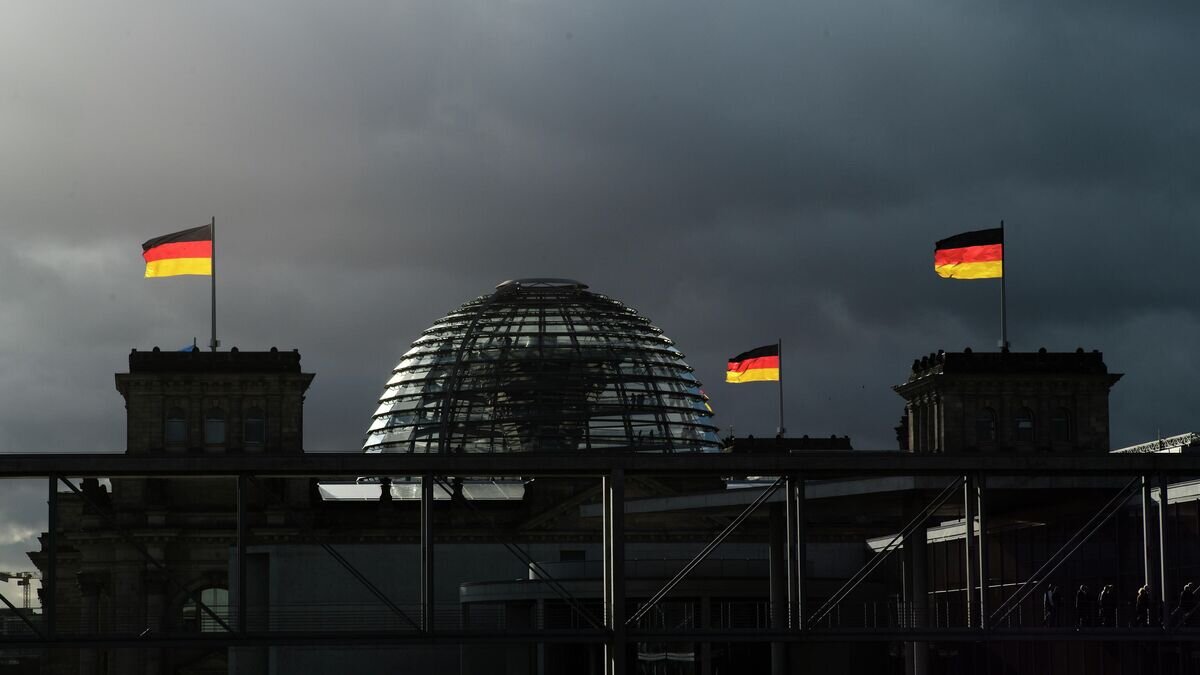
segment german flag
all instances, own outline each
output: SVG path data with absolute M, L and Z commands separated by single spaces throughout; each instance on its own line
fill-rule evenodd
M 964 233 L 938 241 L 935 246 L 935 272 L 943 278 L 966 279 L 999 278 L 1003 276 L 1003 227 Z
M 740 383 L 758 381 L 776 381 L 780 379 L 780 368 L 779 347 L 777 343 L 748 351 L 738 355 L 728 360 L 726 378 L 726 383 Z
M 212 275 L 213 238 L 211 224 L 185 230 L 154 238 L 143 243 L 143 256 L 146 262 L 145 278 L 184 275 Z

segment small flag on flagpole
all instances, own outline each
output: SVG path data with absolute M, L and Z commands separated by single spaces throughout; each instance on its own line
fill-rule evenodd
M 215 352 L 220 344 L 216 332 L 216 285 L 215 262 L 215 216 L 209 224 L 153 238 L 143 243 L 143 257 L 146 263 L 144 277 L 149 278 L 189 275 L 209 276 L 211 280 L 211 312 L 212 334 L 209 348 Z
M 774 344 L 757 348 L 740 354 L 728 360 L 726 378 L 726 383 L 741 383 L 759 381 L 780 381 L 780 353 L 778 344 Z
M 213 276 L 213 229 L 210 224 L 154 238 L 143 243 L 143 257 L 146 263 L 145 278 L 153 278 L 186 275 Z
M 938 241 L 935 245 L 935 271 L 940 277 L 954 279 L 972 279 L 1003 278 L 1003 227 L 964 233 Z

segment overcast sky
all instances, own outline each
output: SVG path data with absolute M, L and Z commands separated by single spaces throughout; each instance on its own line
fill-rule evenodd
M 357 450 L 388 372 L 418 333 L 453 308 L 511 277 L 573 277 L 638 309 L 676 341 L 707 386 L 721 426 L 768 435 L 775 427 L 775 387 L 721 383 L 727 357 L 782 337 L 785 344 L 788 428 L 795 433 L 851 435 L 856 448 L 891 448 L 903 401 L 889 389 L 906 378 L 912 358 L 940 349 L 994 349 L 999 336 L 999 283 L 942 281 L 931 271 L 934 240 L 1006 221 L 1010 340 L 1016 350 L 1101 349 L 1111 370 L 1127 373 L 1112 395 L 1112 439 L 1116 446 L 1198 428 L 1195 397 L 1200 193 L 1200 90 L 1195 73 L 1199 5 L 1086 2 L 949 2 L 933 0 L 773 2 L 297 2 L 10 3 L 0 34 L 0 451 L 120 451 L 124 440 L 124 408 L 111 374 L 126 368 L 129 348 L 176 348 L 208 337 L 208 279 L 144 280 L 140 242 L 217 217 L 220 335 L 226 347 L 300 349 L 305 369 L 317 374 L 305 407 L 308 450 Z M 17 525 L 0 544 L 29 535 Z

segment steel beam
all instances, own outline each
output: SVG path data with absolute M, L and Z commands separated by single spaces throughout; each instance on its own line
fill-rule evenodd
M 806 622 L 805 626 L 811 629 L 847 596 L 896 549 L 897 544 L 905 539 L 917 528 L 925 526 L 925 522 L 931 514 L 951 497 L 958 486 L 964 482 L 960 475 L 949 484 L 920 512 L 909 521 L 900 532 L 899 532 L 862 567 L 823 603 Z
M 632 625 L 676 587 L 682 580 L 714 551 L 743 523 L 765 502 L 769 499 L 784 482 L 785 478 L 781 476 L 768 487 L 695 556 L 681 568 L 679 572 L 652 596 L 627 620 L 628 624 Z
M 784 631 L 788 626 L 788 597 L 790 572 L 786 552 L 788 538 L 785 504 L 776 503 L 769 506 L 769 611 L 770 627 L 777 631 Z M 787 675 L 787 644 L 783 642 L 771 642 L 771 675 Z
M 421 628 L 418 622 L 406 613 L 390 598 L 351 562 L 328 542 L 318 542 L 317 544 L 323 550 L 356 581 L 374 597 L 407 625 L 417 629 Z M 270 485 L 260 482 L 255 476 L 246 476 L 246 482 L 253 485 L 258 490 L 258 494 L 285 510 L 290 514 L 295 515 L 295 510 L 288 501 L 271 490 Z
M 584 620 L 594 628 L 602 630 L 604 626 L 603 620 L 597 620 L 590 610 L 582 603 L 541 564 L 534 559 L 518 545 L 504 538 L 500 542 L 505 548 L 544 583 Z M 480 508 L 471 500 L 463 500 L 466 508 L 479 515 L 487 521 L 492 530 L 499 531 L 503 528 L 488 512 Z M 454 494 L 453 486 L 442 478 L 435 477 L 435 483 L 441 486 L 447 494 Z M 583 494 L 593 495 L 599 488 L 585 490 Z M 515 529 L 520 530 L 525 523 Z M 575 501 L 574 497 L 567 501 Z
M 625 604 L 624 491 L 625 476 L 622 469 L 614 469 L 602 478 L 603 525 L 603 543 L 604 555 L 603 578 L 607 639 L 604 646 L 605 675 L 625 675 L 627 666 L 627 633 Z
M 1159 603 L 1161 618 L 1161 626 L 1165 627 L 1169 626 L 1170 614 L 1168 589 L 1167 558 L 1167 545 L 1166 541 L 1169 486 L 1166 477 L 1159 475 L 1158 480 L 1158 537 L 1159 587 L 1160 599 Z
M 989 550 L 988 541 L 988 513 L 986 507 L 986 477 L 981 474 L 974 477 L 977 502 L 977 511 L 979 524 L 978 547 L 978 564 L 980 589 L 979 596 L 979 627 L 985 631 L 989 626 L 988 615 L 988 598 L 990 590 Z
M 656 454 L 635 452 L 633 448 L 626 451 L 600 451 L 585 453 L 522 453 L 404 454 L 300 453 L 293 455 L 134 456 L 113 454 L 0 454 L 0 478 L 39 477 L 55 474 L 85 477 L 211 477 L 245 475 L 268 477 L 346 477 L 421 474 L 511 476 L 604 476 L 613 468 L 636 475 L 782 475 L 802 472 L 810 479 L 842 476 L 917 475 L 955 476 L 973 472 L 1008 476 L 1055 475 L 1084 476 L 1132 476 L 1146 474 L 1171 477 L 1200 475 L 1200 453 L 1160 454 L 1031 455 L 1009 454 L 998 455 L 956 454 L 921 455 L 891 451 L 739 453 L 700 453 Z
M 979 561 L 975 538 L 976 500 L 974 476 L 969 474 L 963 477 L 964 515 L 964 544 L 965 584 L 966 594 L 965 603 L 967 627 L 977 627 L 979 623 L 977 617 L 977 612 L 979 608 L 978 598 L 974 597 L 976 590 L 977 570 Z
M 1141 503 L 1143 550 L 1143 584 L 1157 590 L 1160 584 L 1156 580 L 1156 571 L 1154 552 L 1156 541 L 1154 530 L 1152 490 L 1153 488 L 1151 476 L 1143 474 L 1141 478 Z
M 422 627 L 406 613 L 355 566 L 330 544 L 321 542 L 320 547 L 369 592 L 403 621 L 419 631 Z
M 550 643 L 563 644 L 607 644 L 612 638 L 604 632 L 564 629 L 521 631 L 476 631 L 442 630 L 431 636 L 423 631 L 292 631 L 236 633 L 215 633 L 61 636 L 55 639 L 11 636 L 0 637 L 0 649 L 164 648 L 215 649 L 229 647 L 276 646 L 379 646 Z M 767 643 L 777 641 L 818 644 L 867 642 L 878 643 L 914 641 L 969 643 L 992 642 L 1133 642 L 1194 644 L 1200 641 L 1200 628 L 1190 627 L 1168 632 L 1157 629 L 1100 628 L 1068 629 L 994 629 L 983 633 L 973 629 L 906 630 L 896 629 L 833 629 L 817 632 L 782 631 L 755 629 L 668 631 L 630 631 L 626 637 L 632 641 L 661 642 L 716 642 Z
M 23 621 L 36 637 L 44 638 L 45 636 L 41 629 L 31 620 L 30 616 L 32 612 L 28 606 L 20 610 L 0 592 L 0 601 L 15 615 Z
M 435 563 L 433 527 L 434 487 L 434 476 L 430 472 L 422 476 L 421 489 L 420 534 L 421 548 L 421 579 L 422 627 L 425 632 L 432 633 L 434 628 L 436 600 L 434 586 L 434 567 Z
M 45 629 L 47 637 L 53 639 L 57 632 L 57 610 L 58 606 L 57 587 L 57 576 L 58 572 L 57 557 L 58 550 L 57 539 L 59 508 L 58 510 L 58 491 L 59 475 L 52 472 L 48 474 L 48 518 L 46 547 L 47 551 L 47 571 L 43 578 L 43 596 L 42 600 Z
M 807 555 L 805 521 L 805 492 L 804 481 L 799 474 L 788 475 L 785 487 L 786 493 L 787 536 L 788 600 L 788 626 L 794 629 L 803 629 L 806 613 L 806 586 L 807 578 L 806 561 Z

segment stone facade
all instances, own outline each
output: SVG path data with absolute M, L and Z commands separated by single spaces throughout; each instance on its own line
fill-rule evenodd
M 1109 451 L 1108 393 L 1122 375 L 1109 373 L 1100 352 L 1051 353 L 1043 349 L 1035 353 L 992 352 L 978 353 L 967 350 L 955 353 L 940 352 L 915 360 L 909 380 L 893 389 L 906 400 L 905 415 L 898 430 L 906 436 L 899 439 L 903 448 L 916 453 L 1006 452 L 1062 452 L 1073 451 L 1103 453 Z
M 236 487 L 234 479 L 121 478 L 111 480 L 111 491 L 95 479 L 84 480 L 76 492 L 60 493 L 56 604 L 60 632 L 68 634 L 133 634 L 201 630 L 218 622 L 198 606 L 196 599 L 228 618 L 230 550 L 236 539 Z M 116 374 L 116 387 L 126 401 L 128 455 L 238 453 L 302 454 L 304 394 L 314 376 L 300 371 L 300 354 L 273 349 L 266 352 L 164 352 L 130 352 L 129 372 Z M 128 649 L 104 650 L 52 651 L 43 673 L 184 673 L 198 675 L 229 672 L 223 651 Z M 284 501 L 299 506 L 307 502 L 305 481 L 267 486 L 280 489 Z M 29 554 L 36 565 L 46 571 L 46 535 L 42 536 L 42 550 Z M 251 497 L 268 513 L 257 490 Z
M 300 372 L 298 352 L 241 352 L 235 349 L 228 352 L 160 352 L 130 352 L 130 371 L 116 375 L 116 387 L 127 403 L 127 453 L 132 454 L 203 452 L 302 453 L 304 394 L 315 375 Z

